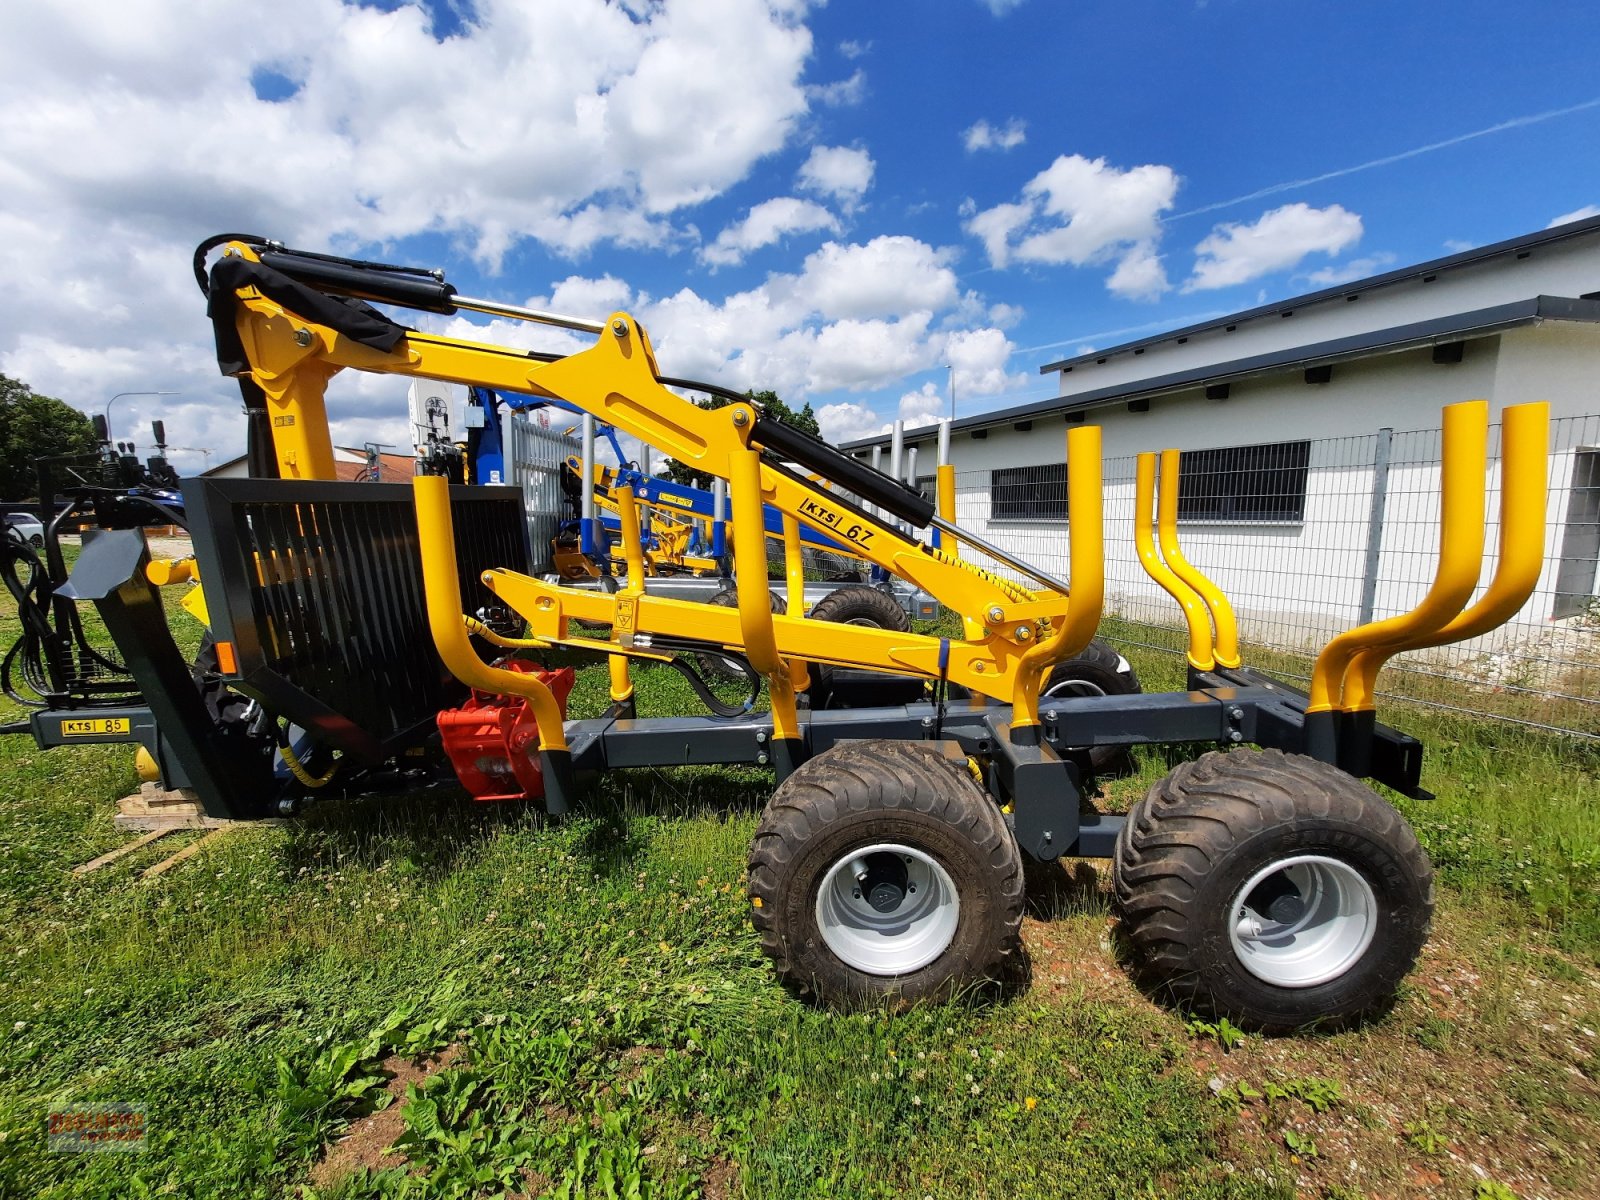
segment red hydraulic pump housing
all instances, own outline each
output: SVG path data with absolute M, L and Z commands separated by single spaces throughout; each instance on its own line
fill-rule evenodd
M 441 711 L 436 718 L 444 748 L 463 787 L 479 802 L 540 798 L 545 794 L 542 768 L 538 754 L 539 732 L 532 709 L 522 697 L 474 692 L 466 704 L 456 709 Z M 565 719 L 567 701 L 576 677 L 571 666 L 550 671 L 513 658 L 497 664 L 504 669 L 534 676 L 550 688 Z

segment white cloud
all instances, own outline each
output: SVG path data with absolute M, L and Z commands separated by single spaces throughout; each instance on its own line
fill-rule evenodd
M 1600 216 L 1600 205 L 1590 204 L 1556 217 L 1550 221 L 1546 228 L 1554 228 L 1560 225 Z
M 965 149 L 969 153 L 989 149 L 1008 150 L 1024 143 L 1026 139 L 1026 122 L 1019 118 L 1013 117 L 1001 128 L 992 127 L 987 120 L 981 119 L 963 132 L 962 138 Z
M 1024 0 L 979 0 L 995 17 L 1001 17 L 1016 9 L 1022 4 Z
M 1319 210 L 1299 202 L 1265 212 L 1253 225 L 1227 223 L 1219 225 L 1196 246 L 1197 259 L 1193 273 L 1182 289 L 1187 292 L 1233 286 L 1297 265 L 1307 254 L 1319 252 L 1333 256 L 1359 241 L 1362 233 L 1361 217 L 1335 204 Z
M 1055 218 L 1061 224 L 1029 234 L 1017 248 L 1018 257 L 1028 261 L 1080 265 L 1104 259 L 1123 245 L 1139 246 L 1159 237 L 1159 214 L 1172 206 L 1179 180 L 1169 166 L 1145 165 L 1123 171 L 1107 165 L 1104 159 L 1089 160 L 1077 155 L 1061 157 L 1027 184 L 1024 191 L 1047 219 Z
M 580 316 L 602 317 L 627 307 L 632 301 L 632 290 L 625 282 L 608 274 L 600 278 L 587 278 L 571 275 L 554 286 L 548 306 L 556 312 Z
M 949 255 L 915 239 L 901 235 L 875 237 L 864 245 L 841 245 L 831 241 L 807 257 L 802 274 L 794 282 L 792 293 L 809 310 L 830 318 L 906 315 L 916 312 L 931 313 L 957 303 L 959 295 L 955 273 L 947 266 Z M 768 289 L 780 293 L 788 290 L 781 281 Z
M 248 229 L 298 245 L 386 258 L 384 246 L 425 233 L 441 235 L 491 268 L 528 239 L 572 257 L 608 243 L 666 250 L 699 238 L 681 225 L 681 209 L 727 190 L 788 143 L 809 109 L 803 78 L 813 47 L 803 4 L 772 0 L 674 0 L 625 6 L 594 0 L 549 4 L 479 0 L 459 33 L 439 41 L 421 5 L 382 9 L 332 0 L 281 0 L 268 21 L 246 0 L 214 0 L 184 13 L 156 0 L 87 0 L 71 5 L 8 6 L 0 20 L 0 238 L 12 287 L 0 295 L 0 369 L 91 409 L 119 390 L 179 387 L 186 398 L 169 406 L 192 427 L 169 430 L 175 441 L 236 450 L 243 441 L 233 383 L 215 374 L 203 306 L 186 265 L 194 241 L 211 230 Z M 250 82 L 269 70 L 288 82 L 275 101 L 259 99 Z M 342 429 L 358 415 L 338 387 L 329 392 L 333 422 Z M 146 402 L 132 398 L 118 404 L 118 418 L 146 422 Z
M 821 406 L 815 413 L 822 439 L 835 445 L 876 435 L 882 431 L 883 424 L 880 418 L 871 410 L 862 405 L 850 401 Z
M 1008 374 L 1005 369 L 1016 348 L 999 328 L 981 328 L 952 332 L 945 342 L 944 361 L 954 368 L 957 396 L 995 395 L 1027 386 L 1031 379 L 1025 374 Z
M 1476 248 L 1480 243 L 1467 240 L 1457 239 L 1446 239 L 1443 243 L 1444 248 L 1452 254 L 1464 252 Z
M 866 77 L 864 71 L 858 69 L 848 78 L 825 84 L 808 85 L 804 90 L 808 98 L 825 107 L 850 107 L 861 103 L 866 93 Z
M 1033 216 L 1034 206 L 1025 201 L 1018 203 L 1004 203 L 971 215 L 966 222 L 966 229 L 983 242 L 991 265 L 1000 268 L 1008 266 L 1012 255 L 1010 243 L 1014 234 L 1026 226 Z
M 999 328 L 1004 329 L 1013 327 L 1019 323 L 1025 315 L 1024 309 L 1019 306 L 1003 303 L 997 303 L 988 309 L 987 318 L 990 323 Z
M 1383 272 L 1392 266 L 1397 256 L 1391 252 L 1380 252 L 1352 260 L 1340 267 L 1330 266 L 1324 267 L 1305 276 L 1305 281 L 1315 287 L 1333 287 L 1344 283 L 1365 279 Z
M 835 198 L 848 204 L 858 201 L 871 186 L 875 165 L 869 153 L 860 148 L 816 146 L 799 171 L 798 182 L 803 189 Z
M 713 244 L 701 250 L 701 259 L 715 265 L 733 265 L 741 262 L 750 252 L 778 242 L 787 235 L 822 230 L 837 232 L 840 224 L 835 216 L 816 203 L 792 197 L 780 197 L 767 200 L 751 209 L 745 219 L 724 229 Z
M 1108 290 L 1127 299 L 1154 301 L 1171 288 L 1161 258 L 1155 251 L 1154 243 L 1144 242 L 1137 244 L 1123 256 L 1107 283 Z
M 840 54 L 848 60 L 854 60 L 863 57 L 872 50 L 872 43 L 855 40 L 847 40 L 840 43 L 838 47 Z
M 897 417 L 904 422 L 907 429 L 911 429 L 933 425 L 948 413 L 948 397 L 932 382 L 924 382 L 919 389 L 902 395 L 897 406 Z
M 937 351 L 927 338 L 928 314 L 914 313 L 900 320 L 843 320 L 784 338 L 785 348 L 802 356 L 807 370 L 807 390 L 824 391 L 839 389 L 867 390 L 890 385 L 905 376 L 936 364 Z
M 1122 170 L 1101 159 L 1090 160 L 1078 155 L 1062 155 L 1025 185 L 1020 199 L 969 214 L 965 228 L 984 243 L 991 265 L 1002 268 L 1013 262 L 1082 266 L 1113 262 L 1118 265 L 1107 282 L 1114 294 L 1146 299 L 1166 289 L 1165 276 L 1155 249 L 1161 237 L 1161 214 L 1172 207 L 1180 179 L 1169 166 L 1149 164 Z

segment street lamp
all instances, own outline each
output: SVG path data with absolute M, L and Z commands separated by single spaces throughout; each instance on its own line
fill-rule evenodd
M 168 390 L 160 391 L 131 391 L 116 394 L 108 401 L 105 410 L 106 436 L 108 441 L 112 441 L 111 422 L 111 410 L 116 400 L 128 396 L 167 396 L 180 394 L 176 391 Z

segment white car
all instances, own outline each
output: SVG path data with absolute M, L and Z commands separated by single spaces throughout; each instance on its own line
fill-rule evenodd
M 13 533 L 22 540 L 27 542 L 36 548 L 42 548 L 44 543 L 44 529 L 42 523 L 33 515 L 26 513 L 8 513 L 3 516 L 7 534 Z

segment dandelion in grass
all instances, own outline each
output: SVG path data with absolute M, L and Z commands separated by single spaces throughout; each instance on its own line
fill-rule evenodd
M 1027 1111 L 1034 1111 L 1038 1106 L 1038 1099 L 1033 1096 L 1025 1097 L 1024 1106 Z

